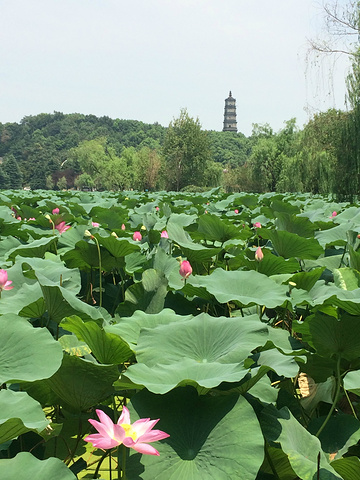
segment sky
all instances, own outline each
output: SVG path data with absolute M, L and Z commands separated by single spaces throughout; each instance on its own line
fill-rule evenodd
M 198 117 L 203 129 L 221 131 L 223 126 L 224 101 L 230 90 L 236 99 L 238 131 L 250 136 L 253 123 L 269 123 L 275 131 L 281 130 L 285 121 L 295 117 L 301 128 L 314 113 L 332 108 L 344 108 L 345 80 L 349 67 L 347 58 L 327 59 L 309 55 L 308 39 L 324 36 L 320 0 L 37 0 L 0 0 L 0 123 L 19 122 L 24 116 L 55 112 L 91 114 L 160 124 L 166 127 L 185 107 L 191 117 Z

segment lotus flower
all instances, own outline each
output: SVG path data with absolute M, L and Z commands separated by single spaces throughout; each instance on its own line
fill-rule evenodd
M 263 260 L 264 256 L 263 252 L 262 251 L 261 247 L 258 247 L 255 253 L 255 260 L 259 262 Z
M 238 214 L 239 212 L 238 208 L 237 210 L 236 208 L 234 211 L 235 214 Z
M 256 228 L 262 228 L 262 226 L 260 222 L 256 222 L 252 225 Z
M 140 232 L 139 231 L 135 231 L 133 235 L 133 240 L 136 241 L 140 241 L 142 240 L 142 236 Z
M 121 226 L 121 230 L 123 230 L 123 232 L 126 228 L 125 224 L 122 224 Z
M 0 292 L 4 290 L 9 290 L 13 288 L 13 286 L 11 286 L 12 281 L 9 281 L 8 278 L 8 274 L 6 270 L 2 269 L 0 269 Z
M 55 215 L 59 214 L 60 211 L 59 208 L 55 208 L 52 210 L 52 214 Z
M 333 211 L 331 217 L 329 218 L 335 218 L 333 217 L 337 216 L 337 212 L 335 211 Z
M 97 222 L 93 222 L 92 220 L 92 227 L 98 227 L 101 225 Z
M 96 412 L 101 422 L 89 418 L 89 421 L 96 429 L 100 433 L 88 435 L 84 440 L 92 443 L 94 447 L 104 449 L 110 449 L 122 444 L 137 451 L 139 453 L 159 456 L 159 452 L 152 446 L 147 443 L 160 440 L 170 437 L 168 434 L 160 430 L 152 430 L 159 419 L 155 420 L 151 420 L 148 418 L 136 420 L 131 426 L 129 410 L 124 406 L 121 416 L 116 424 L 113 423 L 109 416 L 105 414 L 102 410 L 97 409 Z
M 155 207 L 156 211 L 159 211 L 161 209 L 157 206 Z
M 66 225 L 64 220 L 58 224 L 54 226 L 59 232 L 61 234 L 63 233 L 71 227 L 70 225 Z
M 169 238 L 168 234 L 166 230 L 163 230 L 161 233 L 161 237 L 164 238 Z
M 180 263 L 180 267 L 179 272 L 182 277 L 186 279 L 187 278 L 191 275 L 192 271 L 192 269 L 191 265 L 189 261 L 185 260 Z

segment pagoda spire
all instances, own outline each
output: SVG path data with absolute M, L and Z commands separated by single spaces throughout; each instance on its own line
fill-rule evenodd
M 230 89 L 229 93 L 229 97 L 225 99 L 224 118 L 223 127 L 223 131 L 228 131 L 237 132 L 236 108 L 236 99 L 232 97 L 232 93 Z

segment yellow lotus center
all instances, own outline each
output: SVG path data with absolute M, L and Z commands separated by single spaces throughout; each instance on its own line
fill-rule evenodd
M 137 434 L 135 430 L 134 430 L 130 424 L 121 424 L 121 426 L 125 431 L 125 433 L 127 437 L 131 437 L 134 441 L 137 439 Z

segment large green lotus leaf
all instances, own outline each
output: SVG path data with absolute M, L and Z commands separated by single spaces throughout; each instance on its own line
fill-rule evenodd
M 262 250 L 264 257 L 262 261 L 258 262 L 254 260 L 250 260 L 244 256 L 240 255 L 234 258 L 230 258 L 228 262 L 230 269 L 233 270 L 243 266 L 250 270 L 255 270 L 267 276 L 270 276 L 278 274 L 282 274 L 293 273 L 300 269 L 299 262 L 294 258 L 285 260 L 283 257 L 274 255 L 269 249 L 263 248 Z M 253 257 L 256 252 L 252 252 Z
M 119 376 L 118 369 L 116 365 L 102 365 L 91 362 L 78 357 L 65 354 L 60 368 L 54 375 L 46 380 L 46 382 L 57 396 L 61 399 L 61 403 L 72 410 L 79 411 L 84 411 L 99 403 L 112 394 L 114 390 L 112 386 Z
M 80 290 L 81 284 L 81 279 L 79 269 L 68 269 L 60 259 L 60 257 L 50 253 L 46 253 L 44 259 L 35 257 L 29 258 L 18 257 L 16 260 L 17 264 L 21 264 L 22 268 L 26 275 L 31 276 L 31 270 L 34 270 L 32 278 L 36 279 L 35 271 L 39 271 L 45 277 L 51 281 L 60 285 L 70 291 L 76 293 Z
M 0 246 L 0 253 L 1 263 L 5 262 L 8 258 L 8 252 L 22 245 L 22 243 L 16 238 L 12 236 L 8 236 L 6 237 L 1 239 Z
M 36 275 L 39 281 L 45 302 L 46 308 L 51 319 L 57 323 L 59 323 L 65 317 L 73 315 L 77 315 L 84 320 L 95 320 L 102 324 L 103 316 L 100 310 L 83 302 L 72 292 L 60 286 L 56 285 L 41 274 L 36 272 Z
M 314 480 L 318 478 L 326 480 L 331 480 L 342 479 L 330 465 L 321 447 L 320 440 L 316 437 L 312 435 L 300 424 L 286 407 L 283 408 L 279 411 L 272 406 L 268 406 L 261 412 L 260 422 L 266 439 L 270 442 L 280 443 L 282 449 L 288 456 L 292 468 L 298 477 L 304 480 Z M 317 475 L 319 464 L 320 466 L 319 478 Z
M 335 285 L 325 285 L 323 281 L 318 281 L 310 291 L 310 299 L 309 303 L 314 306 L 317 305 L 330 304 L 335 305 L 343 309 L 347 312 L 353 315 L 360 315 L 360 288 L 351 291 L 336 287 Z
M 344 388 L 348 391 L 350 391 L 360 396 L 360 370 L 355 370 L 357 371 L 352 371 L 347 373 L 344 378 Z
M 275 224 L 278 230 L 286 231 L 292 233 L 296 234 L 302 237 L 309 238 L 314 236 L 314 231 L 316 230 L 316 226 L 308 218 L 296 216 L 296 215 L 283 212 L 276 212 L 276 217 Z
M 125 292 L 125 301 L 117 307 L 116 313 L 122 316 L 130 316 L 137 310 L 142 310 L 148 313 L 158 313 L 164 308 L 165 298 L 168 291 L 167 287 L 168 283 L 164 275 L 154 269 L 146 269 L 142 275 L 142 281 L 131 285 Z
M 11 390 L 0 390 L 0 444 L 4 443 L 19 436 L 19 435 L 31 430 L 39 433 L 40 432 L 45 429 L 50 422 L 46 418 L 40 404 L 25 392 L 15 392 Z
M 322 246 L 324 247 L 328 245 L 337 245 L 342 246 L 347 244 L 347 231 L 353 227 L 353 223 L 349 224 L 348 222 L 343 224 L 339 225 L 324 231 L 316 232 L 315 237 Z
M 75 315 L 76 316 L 67 317 L 61 322 L 60 326 L 65 329 L 75 334 L 79 340 L 85 341 L 89 346 L 98 362 L 105 364 L 122 364 L 134 355 L 128 345 L 120 336 L 113 333 L 108 333 L 93 321 L 88 321 L 84 323 L 81 318 Z
M 267 445 L 266 447 L 267 451 L 267 455 L 264 460 L 261 470 L 255 480 L 273 480 L 274 478 L 273 468 L 274 468 L 279 479 L 284 480 L 293 480 L 298 478 L 294 471 L 291 467 L 288 457 L 281 448 L 277 448 Z M 268 460 L 270 456 L 271 466 Z
M 112 255 L 116 258 L 120 258 L 140 250 L 139 244 L 132 241 L 128 239 L 122 239 L 113 237 L 115 236 L 110 235 L 106 237 L 100 236 L 99 234 L 94 235 L 101 245 L 109 251 L 111 255 Z
M 110 325 L 104 325 L 105 331 L 118 335 L 125 340 L 128 344 L 133 346 L 137 344 L 141 329 L 144 328 L 154 328 L 160 325 L 168 324 L 174 322 L 185 321 L 193 318 L 193 315 L 184 316 L 176 314 L 173 310 L 165 308 L 158 313 L 150 314 L 139 310 L 135 311 L 131 317 L 121 318 L 117 315 L 115 315 L 114 319 L 117 323 Z
M 329 454 L 333 454 L 336 453 L 336 458 L 339 458 L 348 451 L 349 447 L 357 444 L 360 434 L 360 421 L 351 415 L 340 413 L 339 414 L 331 416 L 319 436 L 323 451 Z M 324 422 L 326 417 L 323 416 L 312 419 L 308 426 L 308 430 L 315 435 Z
M 282 354 L 281 352 L 276 349 L 270 349 L 272 350 L 261 351 L 256 357 L 258 365 L 267 366 L 269 367 L 279 375 L 289 378 L 295 377 L 298 373 L 299 369 L 299 366 L 295 358 L 287 355 Z M 304 361 L 306 357 L 296 357 L 298 360 L 301 359 Z
M 25 319 L 11 313 L 0 317 L 0 384 L 12 381 L 21 380 L 32 381 L 50 377 L 60 367 L 62 356 L 62 349 L 58 342 L 55 341 L 47 329 L 35 328 Z
M 334 282 L 336 286 L 342 289 L 351 291 L 359 288 L 360 273 L 354 269 L 347 267 L 336 269 L 335 268 L 334 272 Z
M 348 360 L 352 360 L 359 357 L 360 343 L 360 322 L 358 317 L 347 314 L 343 314 L 340 320 L 332 316 L 327 315 L 317 312 L 309 317 L 305 321 L 309 334 L 303 333 L 303 339 L 316 349 L 318 355 L 325 357 L 340 356 Z M 301 333 L 301 323 L 293 326 L 294 330 Z
M 316 268 L 308 272 L 299 272 L 294 275 L 288 280 L 296 284 L 296 288 L 305 290 L 310 291 L 315 284 L 320 278 L 326 267 L 319 267 L 321 268 Z
M 262 229 L 261 234 L 262 238 L 270 239 L 276 252 L 281 256 L 285 258 L 290 258 L 294 257 L 302 259 L 315 259 L 325 252 L 324 251 L 315 238 L 303 238 L 296 234 L 285 231 L 275 230 L 268 230 Z
M 182 227 L 185 227 L 190 225 L 196 221 L 198 217 L 196 216 L 198 215 L 194 215 L 183 213 L 177 214 L 179 213 L 172 213 L 169 218 L 168 223 L 178 225 Z
M 355 251 L 353 247 L 351 245 L 349 248 L 350 264 L 350 266 L 358 271 L 360 271 L 360 253 L 359 251 Z
M 193 285 L 205 287 L 220 303 L 225 303 L 231 301 L 237 301 L 244 305 L 250 305 L 257 304 L 272 308 L 282 305 L 288 298 L 286 294 L 288 290 L 286 286 L 276 284 L 273 280 L 266 276 L 255 271 L 228 271 L 218 268 L 213 271 L 211 275 L 207 276 L 200 276 L 194 275 L 189 277 L 187 281 Z
M 320 267 L 326 267 L 328 270 L 333 271 L 340 266 L 343 260 L 343 255 L 338 254 L 340 255 L 332 255 L 324 257 L 319 258 L 315 260 L 305 260 L 304 262 L 304 266 L 306 270 L 309 270 L 313 268 Z
M 266 343 L 268 336 L 268 329 L 259 319 L 257 315 L 253 315 L 239 319 L 239 318 L 212 317 L 204 313 L 191 319 L 160 325 L 155 328 L 141 330 L 136 349 L 137 364 L 130 366 L 126 372 L 126 376 L 135 383 L 144 385 L 151 391 L 158 393 L 164 393 L 182 382 L 196 383 L 206 388 L 212 388 L 224 381 L 231 382 L 238 381 L 245 376 L 248 370 L 243 367 L 243 362 L 250 354 L 253 349 Z
M 31 478 L 38 480 L 75 480 L 76 476 L 69 469 L 60 459 L 52 457 L 45 460 L 39 460 L 30 453 L 26 452 L 21 452 L 11 459 L 0 459 L 0 477 L 4 480 L 27 480 Z
M 106 224 L 112 230 L 117 229 L 121 229 L 121 225 L 125 222 L 128 216 L 128 211 L 122 207 L 113 205 L 110 204 L 117 201 L 109 198 L 103 201 L 104 207 L 100 206 L 93 206 L 90 212 L 90 216 L 94 218 L 101 224 Z M 81 206 L 85 208 L 85 204 Z
M 358 480 L 360 477 L 360 461 L 358 457 L 353 456 L 339 459 L 332 462 L 331 465 L 341 477 L 344 480 Z
M 52 236 L 50 237 L 46 237 L 36 240 L 34 240 L 30 243 L 25 245 L 21 245 L 12 249 L 8 253 L 7 258 L 13 260 L 19 255 L 23 257 L 36 257 L 43 258 L 46 252 L 50 250 L 54 249 L 57 241 L 57 236 Z
M 95 244 L 86 242 L 85 240 L 80 240 L 76 245 L 74 249 L 69 250 L 62 256 L 62 260 L 64 261 L 68 268 L 78 268 L 86 270 L 90 270 L 93 268 L 99 268 L 99 259 L 97 247 Z M 114 263 L 114 259 L 106 249 L 101 249 L 101 254 L 102 268 L 105 269 L 109 266 L 111 267 Z
M 242 238 L 242 231 L 231 223 L 227 221 L 221 219 L 215 215 L 206 214 L 199 217 L 198 222 L 198 231 L 203 234 L 203 236 L 206 240 L 213 241 L 217 241 L 223 243 L 229 239 L 238 238 Z M 244 237 L 247 238 L 247 235 Z
M 290 203 L 283 198 L 276 198 L 272 200 L 270 207 L 271 209 L 275 214 L 277 216 L 282 213 L 285 213 L 289 215 L 293 214 L 294 215 L 299 214 L 301 211 L 299 207 Z
M 89 227 L 86 225 L 75 225 L 70 228 L 60 235 L 58 242 L 59 247 L 63 247 L 61 250 L 62 252 L 75 247 L 76 243 L 84 239 L 85 232 Z
M 252 407 L 243 397 L 236 395 L 217 397 L 199 396 L 192 387 L 178 389 L 161 396 L 142 391 L 133 397 L 129 406 L 132 418 L 161 418 L 156 427 L 166 432 L 171 436 L 153 445 L 159 450 L 160 456 L 141 455 L 131 450 L 126 469 L 128 480 L 142 479 L 147 480 L 225 480 L 233 479 L 254 480 L 263 460 L 263 439 L 258 421 Z
M 191 262 L 203 262 L 208 261 L 214 256 L 218 254 L 221 250 L 221 248 L 209 248 L 200 244 L 193 242 L 190 236 L 184 230 L 181 225 L 169 222 L 167 226 L 167 231 L 170 239 L 180 246 L 183 253 L 188 259 Z

